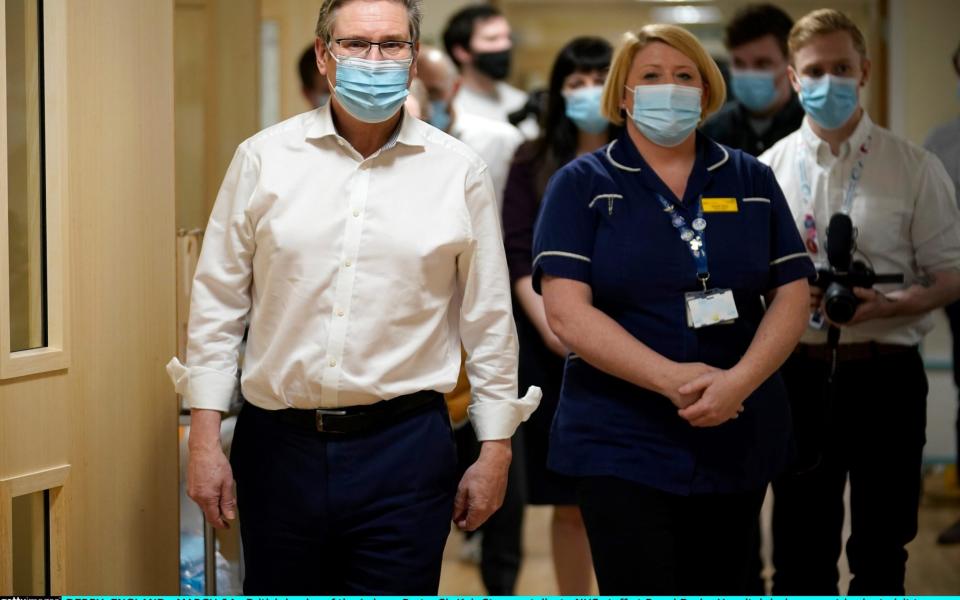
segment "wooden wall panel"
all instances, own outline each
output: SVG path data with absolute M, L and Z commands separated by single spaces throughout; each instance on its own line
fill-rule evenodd
M 72 0 L 67 4 L 68 86 L 54 93 L 68 95 L 69 183 L 69 269 L 71 273 L 71 344 L 74 358 L 68 370 L 0 382 L 0 479 L 64 464 L 72 465 L 71 478 L 57 499 L 68 542 L 63 555 L 55 558 L 65 565 L 66 590 L 79 594 L 175 594 L 178 590 L 177 404 L 162 366 L 175 351 L 173 80 L 173 3 L 166 0 Z

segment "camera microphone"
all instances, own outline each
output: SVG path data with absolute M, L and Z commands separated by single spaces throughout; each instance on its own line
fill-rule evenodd
M 829 263 L 836 271 L 843 272 L 849 271 L 852 257 L 854 232 L 852 221 L 849 215 L 838 212 L 831 217 L 827 231 L 827 255 Z

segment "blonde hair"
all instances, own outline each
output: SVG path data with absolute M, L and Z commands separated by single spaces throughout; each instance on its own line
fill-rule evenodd
M 843 13 L 834 9 L 818 9 L 806 15 L 796 22 L 790 32 L 788 40 L 788 45 L 791 63 L 796 52 L 803 47 L 809 44 L 813 37 L 838 32 L 846 32 L 851 36 L 854 48 L 863 59 L 867 58 L 866 44 L 863 34 L 854 22 Z
M 621 106 L 626 81 L 636 55 L 650 43 L 661 42 L 679 51 L 694 62 L 704 82 L 707 103 L 702 113 L 701 122 L 715 112 L 724 104 L 726 96 L 726 86 L 719 68 L 694 35 L 679 26 L 663 24 L 651 24 L 645 26 L 638 31 L 625 34 L 623 43 L 614 57 L 603 93 L 602 108 L 603 115 L 613 124 L 622 126 L 624 122 Z

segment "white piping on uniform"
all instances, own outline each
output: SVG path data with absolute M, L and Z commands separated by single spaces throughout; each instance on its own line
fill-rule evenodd
M 760 203 L 765 203 L 770 204 L 771 200 L 767 198 L 759 197 L 751 197 L 749 198 L 743 198 L 742 202 L 747 203 L 751 202 Z
M 717 147 L 724 153 L 724 157 L 718 162 L 711 166 L 707 167 L 707 171 L 712 171 L 721 166 L 727 162 L 729 158 L 729 154 L 725 148 L 717 143 Z
M 799 258 L 808 258 L 808 255 L 805 251 L 801 253 L 797 253 L 785 256 L 770 262 L 770 266 L 774 266 L 785 262 L 791 260 Z
M 642 169 L 638 167 L 630 167 L 622 164 L 618 162 L 613 158 L 611 153 L 614 146 L 618 140 L 613 140 L 607 147 L 606 154 L 608 161 L 616 167 L 622 170 L 629 172 L 640 172 Z
M 623 199 L 623 196 L 620 194 L 601 194 L 595 197 L 591 201 L 588 206 L 589 208 L 593 208 L 594 204 L 599 200 L 604 199 Z
M 542 257 L 549 256 L 557 256 L 575 259 L 590 263 L 593 261 L 588 257 L 572 253 L 560 251 L 545 251 L 536 256 L 533 262 L 534 266 Z

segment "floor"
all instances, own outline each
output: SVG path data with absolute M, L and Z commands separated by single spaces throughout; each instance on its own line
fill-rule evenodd
M 925 479 L 925 494 L 919 517 L 919 532 L 917 537 L 908 547 L 910 557 L 907 569 L 907 592 L 912 595 L 960 595 L 960 545 L 946 547 L 936 545 L 935 540 L 941 531 L 960 518 L 960 487 L 956 486 L 956 471 L 946 472 L 942 469 L 930 469 Z M 553 595 L 557 593 L 550 553 L 549 528 L 551 509 L 547 507 L 528 507 L 524 529 L 525 556 L 515 593 L 519 595 Z M 459 532 L 452 532 L 445 553 L 440 588 L 440 595 L 481 595 L 485 593 L 476 564 L 459 560 L 463 537 Z M 849 581 L 845 558 L 841 556 L 841 591 L 845 590 Z M 766 503 L 764 508 L 765 530 L 769 531 L 770 504 Z M 764 553 L 769 566 L 769 541 L 764 546 Z M 765 573 L 769 577 L 773 570 L 768 567 Z

